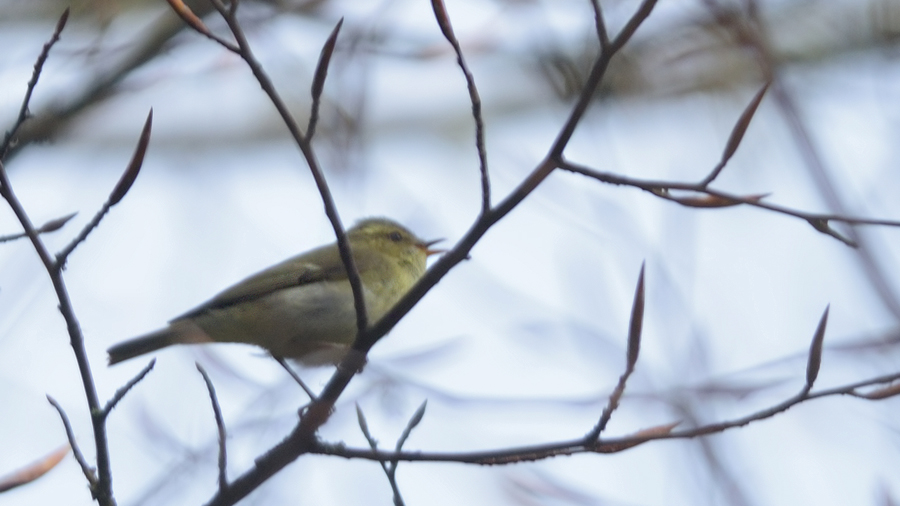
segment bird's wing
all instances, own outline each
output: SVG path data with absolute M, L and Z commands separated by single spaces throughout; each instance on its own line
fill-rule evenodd
M 224 290 L 205 303 L 173 319 L 172 321 L 193 317 L 210 309 L 219 309 L 262 297 L 280 290 L 323 281 L 339 281 L 347 279 L 346 269 L 334 250 L 336 246 L 331 245 L 321 247 L 288 259 L 251 276 Z M 363 270 L 380 260 L 380 255 L 369 248 L 355 247 L 352 252 L 358 270 Z

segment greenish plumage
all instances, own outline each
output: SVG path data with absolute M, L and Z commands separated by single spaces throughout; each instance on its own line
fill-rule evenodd
M 298 255 L 247 278 L 220 293 L 202 305 L 172 320 L 167 328 L 114 345 L 108 351 L 110 365 L 175 344 L 219 342 L 237 342 L 261 346 L 277 357 L 293 358 L 310 365 L 336 362 L 356 336 L 356 315 L 350 283 L 336 244 L 329 244 Z M 382 218 L 370 218 L 362 221 L 346 232 L 362 283 L 369 322 L 377 321 L 400 299 L 425 272 L 426 256 L 438 252 L 428 248 L 437 241 L 424 242 L 398 223 Z

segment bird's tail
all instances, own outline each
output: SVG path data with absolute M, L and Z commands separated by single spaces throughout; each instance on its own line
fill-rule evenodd
M 107 351 L 108 353 L 109 365 L 115 364 L 177 343 L 175 334 L 170 327 L 152 333 L 121 342 L 111 347 Z
M 124 341 L 113 346 L 107 350 L 108 354 L 109 366 L 174 344 L 210 342 L 211 340 L 200 327 L 188 320 L 179 320 L 160 330 Z

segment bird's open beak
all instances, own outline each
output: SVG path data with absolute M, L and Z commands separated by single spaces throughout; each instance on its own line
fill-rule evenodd
M 426 254 L 426 256 L 430 256 L 434 254 L 442 253 L 448 251 L 445 249 L 432 249 L 429 247 L 435 244 L 444 240 L 445 239 L 437 239 L 421 243 L 418 245 Z

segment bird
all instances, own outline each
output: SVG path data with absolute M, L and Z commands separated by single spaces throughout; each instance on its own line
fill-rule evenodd
M 297 255 L 248 277 L 219 293 L 203 304 L 171 320 L 165 328 L 115 344 L 107 350 L 110 365 L 178 344 L 221 343 L 244 343 L 260 346 L 278 359 L 293 359 L 307 366 L 334 364 L 339 361 L 357 336 L 357 321 L 353 295 L 347 272 L 336 242 Z M 361 281 L 368 321 L 375 322 L 391 309 L 426 272 L 426 257 L 445 251 L 430 248 L 439 240 L 424 241 L 396 222 L 386 218 L 367 218 L 348 229 L 346 235 Z

